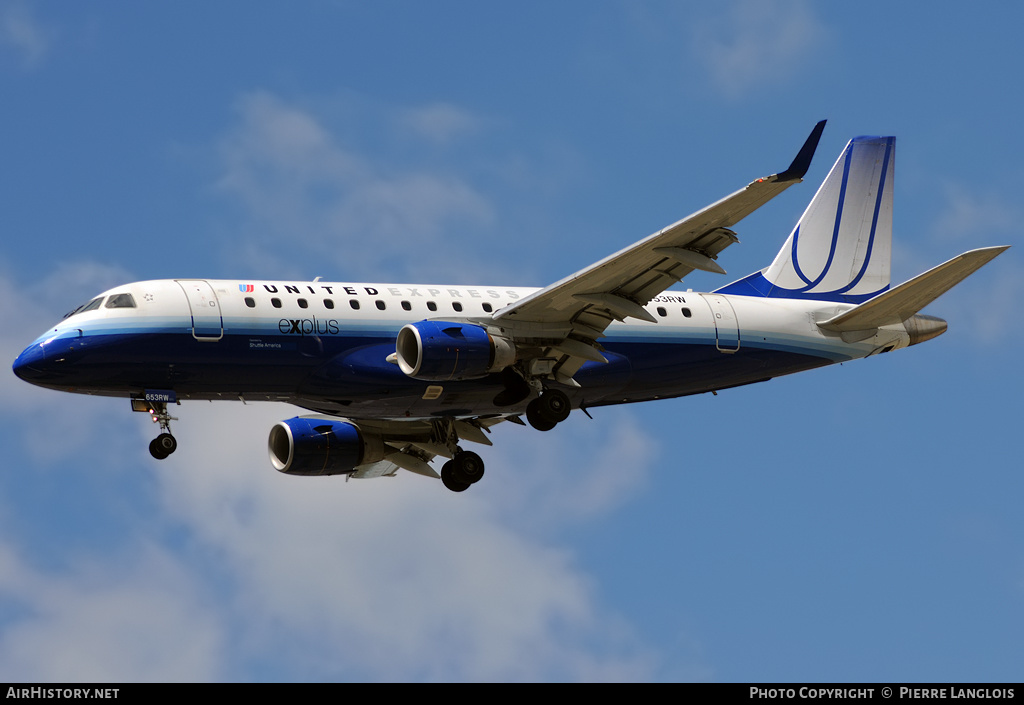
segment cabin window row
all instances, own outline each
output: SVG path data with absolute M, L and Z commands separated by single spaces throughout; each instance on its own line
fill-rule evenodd
M 256 309 L 257 303 L 254 297 L 245 297 L 244 300 L 247 307 Z M 279 298 L 275 297 L 270 299 L 271 305 L 275 308 L 283 308 L 283 301 Z M 352 310 L 358 310 L 362 307 L 359 299 L 350 299 L 349 304 Z M 330 298 L 321 300 L 326 309 L 334 309 L 336 303 Z M 481 304 L 484 313 L 492 313 L 495 307 L 490 303 L 485 302 Z M 295 300 L 300 308 L 305 309 L 309 307 L 309 301 L 304 298 Z M 461 312 L 465 309 L 461 302 L 455 301 L 451 305 L 455 312 Z M 403 310 L 410 312 L 413 308 L 411 302 L 403 300 L 400 304 Z M 427 301 L 426 306 L 429 311 L 438 311 L 438 304 L 434 301 Z M 385 301 L 378 299 L 374 302 L 377 309 L 383 311 L 387 308 Z
M 657 307 L 657 312 L 660 317 L 668 317 L 668 312 L 666 308 L 662 306 Z M 692 317 L 692 312 L 690 308 L 686 307 L 682 307 L 681 310 L 682 315 L 686 318 Z

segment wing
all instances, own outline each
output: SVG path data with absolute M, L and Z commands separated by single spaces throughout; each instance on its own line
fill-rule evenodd
M 738 240 L 730 228 L 793 184 L 801 181 L 809 166 L 825 124 L 824 119 L 816 125 L 788 169 L 778 174 L 757 179 L 744 188 L 652 235 L 495 313 L 492 322 L 508 329 L 517 340 L 529 340 L 561 358 L 555 365 L 554 377 L 572 385 L 571 375 L 587 360 L 605 361 L 594 344 L 610 323 L 632 317 L 653 322 L 655 318 L 642 307 L 695 269 L 725 273 L 715 260 L 720 252 Z

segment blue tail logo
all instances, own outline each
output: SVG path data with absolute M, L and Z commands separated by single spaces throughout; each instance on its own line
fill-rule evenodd
M 894 137 L 857 137 L 849 142 L 810 203 L 783 247 L 769 267 L 720 289 L 716 293 L 766 297 L 812 299 L 854 303 L 861 303 L 888 289 L 890 284 L 894 159 Z

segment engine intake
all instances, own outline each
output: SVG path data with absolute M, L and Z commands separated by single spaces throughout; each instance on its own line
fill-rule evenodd
M 343 474 L 351 472 L 359 465 L 384 459 L 385 446 L 382 439 L 374 434 L 367 434 L 351 422 L 327 420 L 319 418 L 295 417 L 276 424 L 270 431 L 268 446 L 271 461 L 276 470 L 286 474 L 310 476 Z
M 490 335 L 483 326 L 472 324 L 443 321 L 426 320 L 404 326 L 399 332 L 396 345 L 397 361 L 402 372 L 412 378 L 427 381 L 446 381 L 481 378 L 491 373 L 498 372 L 514 362 L 516 353 L 514 344 L 506 338 Z

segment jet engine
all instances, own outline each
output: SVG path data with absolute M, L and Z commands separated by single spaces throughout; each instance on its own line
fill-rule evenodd
M 480 378 L 503 369 L 515 361 L 516 350 L 514 344 L 506 338 L 490 335 L 483 326 L 472 324 L 443 321 L 426 320 L 404 326 L 399 332 L 396 345 L 397 361 L 402 372 L 412 378 L 427 381 L 447 381 Z
M 351 422 L 307 417 L 295 417 L 278 423 L 271 429 L 268 441 L 269 454 L 274 468 L 285 474 L 310 476 L 344 474 L 352 472 L 357 465 L 383 460 L 385 453 L 383 439 L 376 435 L 366 433 Z

